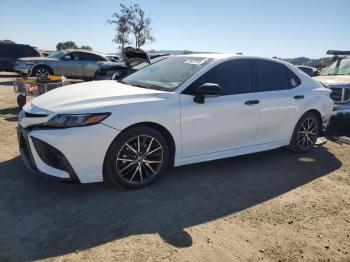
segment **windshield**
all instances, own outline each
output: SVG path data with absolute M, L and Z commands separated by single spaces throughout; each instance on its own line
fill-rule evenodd
M 339 59 L 329 66 L 328 68 L 324 69 L 321 75 L 350 75 L 350 59 L 348 58 L 346 59 Z
M 134 70 L 139 70 L 149 65 L 150 64 L 146 62 L 142 62 L 134 66 L 133 67 Z M 158 57 L 154 59 L 151 59 L 151 64 L 153 64 L 162 60 L 166 59 L 168 57 L 166 56 L 160 56 L 162 57 Z
M 180 56 L 176 57 L 171 57 L 150 65 L 128 76 L 120 82 L 131 85 L 136 86 L 166 91 L 172 91 L 174 90 L 200 70 L 210 63 L 214 59 L 199 57 Z
M 48 56 L 48 58 L 52 58 L 59 59 L 63 57 L 67 52 L 65 51 L 58 51 L 60 52 L 56 52 Z

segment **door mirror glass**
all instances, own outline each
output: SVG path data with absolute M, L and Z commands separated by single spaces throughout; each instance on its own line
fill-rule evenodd
M 220 85 L 213 83 L 205 83 L 198 87 L 194 98 L 194 102 L 198 103 L 203 104 L 205 100 L 205 98 L 210 98 L 217 97 L 221 95 L 222 89 L 220 86 Z
M 66 60 L 71 60 L 71 57 L 69 55 L 65 55 L 63 59 Z
M 316 77 L 314 76 L 319 76 L 320 75 L 319 71 L 315 70 L 317 71 L 314 71 L 313 76 Z

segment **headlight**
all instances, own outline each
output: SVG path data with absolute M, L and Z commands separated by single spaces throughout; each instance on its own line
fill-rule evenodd
M 91 114 L 60 114 L 56 115 L 50 119 L 43 125 L 45 126 L 58 128 L 62 128 L 77 127 L 93 125 L 97 124 L 101 122 L 108 117 L 111 113 L 95 113 Z
M 28 68 L 30 68 L 34 67 L 34 64 L 33 63 L 30 63 L 26 64 L 27 69 Z

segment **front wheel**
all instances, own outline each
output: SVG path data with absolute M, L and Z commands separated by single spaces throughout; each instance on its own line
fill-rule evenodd
M 52 75 L 53 73 L 51 69 L 45 66 L 38 66 L 34 68 L 31 75 L 37 77 L 39 79 L 47 79 L 49 75 Z
M 289 148 L 293 152 L 301 153 L 309 151 L 314 145 L 320 133 L 321 127 L 321 122 L 319 118 L 315 114 L 311 112 L 306 112 L 301 118 L 298 122 L 294 130 Z
M 167 143 L 163 136 L 155 129 L 145 126 L 132 128 L 121 133 L 112 143 L 107 153 L 105 161 L 105 169 L 107 177 L 114 183 L 122 185 L 129 188 L 142 188 L 154 182 L 167 167 L 169 160 L 169 151 Z

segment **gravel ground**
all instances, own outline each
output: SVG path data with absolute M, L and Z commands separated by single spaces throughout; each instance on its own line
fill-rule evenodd
M 129 261 L 296 261 L 350 261 L 350 145 L 321 141 L 310 153 L 299 155 L 290 153 L 283 149 L 176 168 L 164 175 L 157 183 L 146 189 L 130 191 L 115 187 L 106 183 L 77 185 L 53 182 L 30 174 L 19 159 L 15 129 L 18 111 L 11 85 L 12 76 L 1 73 L 0 79 L 0 261 L 48 260 L 63 261 L 82 260 Z

